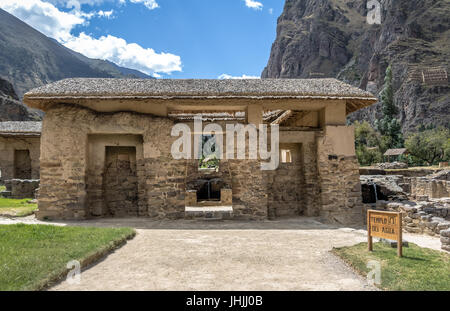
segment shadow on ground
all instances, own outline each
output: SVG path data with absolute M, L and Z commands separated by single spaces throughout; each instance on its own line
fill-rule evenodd
M 249 220 L 187 220 L 183 219 L 179 220 L 157 220 L 146 218 L 139 218 L 108 218 L 74 221 L 54 221 L 46 223 L 52 224 L 59 223 L 74 226 L 88 226 L 111 227 L 132 227 L 138 229 L 185 230 L 302 230 L 321 229 L 325 230 L 346 228 L 358 230 L 364 229 L 364 225 L 360 224 L 348 225 L 331 224 L 325 223 L 322 219 L 313 217 L 300 217 L 280 218 L 276 220 L 251 221 Z

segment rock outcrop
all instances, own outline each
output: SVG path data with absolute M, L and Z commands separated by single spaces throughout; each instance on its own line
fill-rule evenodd
M 377 94 L 382 90 L 386 67 L 391 63 L 394 78 L 395 100 L 400 112 L 399 116 L 404 132 L 414 131 L 419 124 L 449 125 L 450 121 L 450 88 L 448 83 L 441 85 L 429 85 L 409 79 L 413 66 L 426 69 L 430 66 L 440 66 L 448 71 L 450 59 L 450 2 L 446 0 L 381 0 L 381 24 L 368 24 L 367 17 L 367 0 L 286 0 L 284 10 L 278 20 L 277 37 L 273 45 L 268 64 L 262 74 L 262 78 L 287 78 L 334 77 Z M 351 114 L 349 120 L 367 120 L 373 123 L 381 114 L 380 103 Z
M 41 116 L 37 113 L 32 111 L 27 107 L 20 102 L 18 97 L 14 90 L 12 84 L 5 80 L 0 78 L 0 121 L 24 121 L 39 120 Z

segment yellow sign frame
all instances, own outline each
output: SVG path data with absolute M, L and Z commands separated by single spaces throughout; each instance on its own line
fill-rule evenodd
M 399 257 L 402 257 L 402 214 L 398 212 L 381 211 L 371 210 L 367 210 L 367 221 L 368 243 L 368 250 L 373 252 L 373 243 L 372 238 L 375 237 L 383 238 L 397 241 L 397 253 Z

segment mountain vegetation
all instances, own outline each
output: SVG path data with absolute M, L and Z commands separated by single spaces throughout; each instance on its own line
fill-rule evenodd
M 447 80 L 437 85 L 411 78 L 416 71 L 421 78 L 423 72 L 437 66 L 448 73 L 450 61 L 450 0 L 380 0 L 381 24 L 369 24 L 367 18 L 368 12 L 366 0 L 286 0 L 284 10 L 278 19 L 277 36 L 272 48 L 267 66 L 262 73 L 262 78 L 289 78 L 334 77 L 371 92 L 379 97 L 384 88 L 386 68 L 391 65 L 392 83 L 390 92 L 398 112 L 397 118 L 404 134 L 417 131 L 420 124 L 449 127 L 450 121 L 450 88 Z M 374 127 L 375 121 L 383 118 L 382 100 L 377 104 L 349 115 L 350 122 L 367 120 Z

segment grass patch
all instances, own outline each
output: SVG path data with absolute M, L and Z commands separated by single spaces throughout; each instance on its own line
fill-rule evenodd
M 0 225 L 0 290 L 40 290 L 65 277 L 68 271 L 66 266 L 69 261 L 74 260 L 80 261 L 82 268 L 94 262 L 135 235 L 134 229 L 128 228 L 65 227 L 48 225 L 34 225 L 17 224 L 13 225 Z
M 6 190 L 6 186 L 2 185 L 0 185 L 0 192 L 1 192 Z
M 28 203 L 31 199 L 14 199 L 4 198 L 0 197 L 0 216 L 8 216 L 21 217 L 31 215 L 37 208 L 37 204 L 33 203 Z
M 362 275 L 365 277 L 370 270 L 366 265 L 371 260 L 378 260 L 381 264 L 381 284 L 379 287 L 386 290 L 401 291 L 450 291 L 450 255 L 439 251 L 426 248 L 422 248 L 410 242 L 408 248 L 403 247 L 403 258 L 397 257 L 396 249 L 382 243 L 373 243 L 374 252 L 367 251 L 367 243 L 361 243 L 350 247 L 333 248 L 332 252 L 340 257 Z

